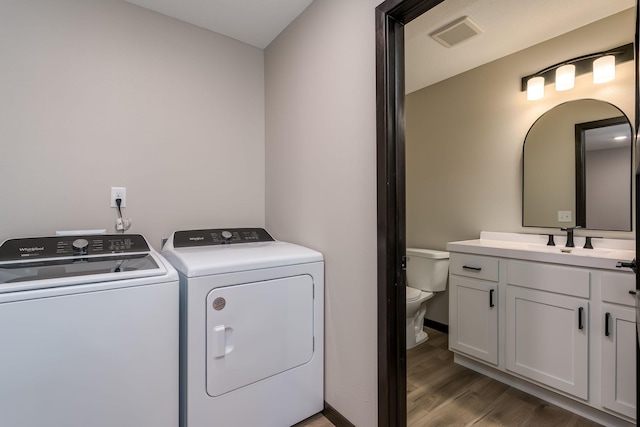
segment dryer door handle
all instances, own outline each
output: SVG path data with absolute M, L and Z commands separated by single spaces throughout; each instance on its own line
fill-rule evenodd
M 213 332 L 212 345 L 212 349 L 213 353 L 216 358 L 224 357 L 226 353 L 226 342 L 225 337 L 226 333 L 226 329 L 224 325 L 219 325 L 214 327 Z

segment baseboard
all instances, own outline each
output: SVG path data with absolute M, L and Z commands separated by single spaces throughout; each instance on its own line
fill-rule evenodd
M 326 402 L 324 402 L 324 409 L 322 412 L 323 415 L 337 427 L 355 427 L 355 425 L 353 424 L 345 417 L 330 405 Z
M 425 318 L 424 321 L 424 326 L 431 328 L 444 333 L 448 334 L 448 325 L 447 325 L 431 320 Z

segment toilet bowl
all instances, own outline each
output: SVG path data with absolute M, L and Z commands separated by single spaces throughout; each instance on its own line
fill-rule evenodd
M 431 292 L 425 292 L 415 288 L 407 287 L 406 292 L 407 296 L 406 301 L 406 322 L 407 332 L 406 330 L 407 349 L 415 347 L 428 339 L 428 334 L 424 331 L 422 327 L 426 313 L 426 301 L 432 298 L 434 294 Z
M 427 301 L 433 297 L 435 292 L 441 292 L 445 290 L 448 276 L 449 258 L 449 252 L 426 249 L 407 248 L 407 277 L 406 300 L 406 348 L 410 349 L 428 340 L 428 334 L 422 329 L 427 309 Z

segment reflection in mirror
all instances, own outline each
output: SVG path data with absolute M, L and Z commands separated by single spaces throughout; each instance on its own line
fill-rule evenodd
M 631 231 L 631 178 L 632 174 L 631 124 L 622 111 L 610 103 L 592 99 L 582 99 L 558 105 L 541 116 L 532 126 L 525 139 L 523 154 L 523 226 L 553 228 L 581 226 L 588 229 Z M 628 137 L 626 143 L 619 146 L 610 141 L 603 152 L 602 145 L 588 142 L 596 139 L 597 135 L 610 133 L 623 128 Z M 601 148 L 591 149 L 592 144 Z
M 577 225 L 588 229 L 603 230 L 616 230 L 629 231 L 631 222 L 631 211 L 630 207 L 631 181 L 630 171 L 631 163 L 631 128 L 626 117 L 622 117 L 576 124 L 576 167 Z

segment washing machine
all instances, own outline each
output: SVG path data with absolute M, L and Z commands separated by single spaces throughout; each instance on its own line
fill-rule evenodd
M 172 266 L 150 247 L 143 236 L 117 234 L 26 238 L 5 240 L 0 247 L 0 425 L 14 427 L 134 427 L 149 426 L 175 427 L 179 421 L 179 326 L 179 276 Z
M 242 228 L 179 231 L 172 234 L 161 252 L 177 269 L 180 277 L 181 317 L 181 349 L 180 426 L 185 427 L 223 426 L 228 427 L 277 427 L 290 426 L 321 411 L 323 407 L 323 348 L 324 262 L 321 253 L 293 244 L 274 240 L 263 228 Z

